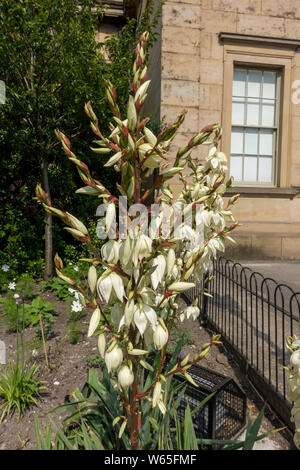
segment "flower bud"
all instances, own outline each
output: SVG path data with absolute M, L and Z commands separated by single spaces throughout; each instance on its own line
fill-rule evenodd
M 105 357 L 105 362 L 109 373 L 110 372 L 116 369 L 122 364 L 123 358 L 123 353 L 121 349 L 117 346 L 115 346 L 110 352 L 106 352 Z
M 128 366 L 124 365 L 120 370 L 118 374 L 118 382 L 120 386 L 124 389 L 125 389 L 129 388 L 132 384 L 134 380 L 134 375 Z
M 168 341 L 169 336 L 168 331 L 168 330 L 162 327 L 161 324 L 158 324 L 153 334 L 153 340 L 155 345 L 157 349 L 161 350 L 165 345 Z
M 290 363 L 292 367 L 296 370 L 299 370 L 300 368 L 300 349 L 294 351 L 291 356 L 290 359 Z
M 88 284 L 90 289 L 92 293 L 93 294 L 94 294 L 97 282 L 97 272 L 95 266 L 92 265 L 89 269 L 88 274 Z

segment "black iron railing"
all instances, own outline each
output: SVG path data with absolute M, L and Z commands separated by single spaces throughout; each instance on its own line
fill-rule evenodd
M 288 372 L 283 368 L 289 364 L 289 355 L 285 345 L 286 337 L 295 334 L 299 336 L 300 302 L 300 293 L 296 293 L 289 286 L 277 283 L 274 279 L 266 278 L 261 274 L 253 271 L 237 262 L 221 257 L 214 262 L 213 279 L 207 284 L 211 297 L 200 295 L 203 291 L 203 285 L 199 284 L 187 293 L 188 300 L 192 300 L 198 297 L 202 315 L 201 320 L 203 324 L 208 326 L 221 334 L 222 339 L 235 355 L 245 372 L 266 399 L 272 405 L 285 421 L 289 425 L 291 403 L 287 400 L 287 380 Z

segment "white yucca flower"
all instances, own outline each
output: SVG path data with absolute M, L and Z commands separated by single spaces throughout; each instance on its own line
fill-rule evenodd
M 158 323 L 153 334 L 153 341 L 157 349 L 160 350 L 167 344 L 169 336 L 168 331 L 165 327 L 164 329 L 160 323 Z
M 137 267 L 139 262 L 143 259 L 147 257 L 151 254 L 152 246 L 152 240 L 147 236 L 143 234 L 142 234 L 135 240 L 135 244 L 133 252 L 133 262 L 135 267 Z
M 110 240 L 102 246 L 101 251 L 102 256 L 105 261 L 109 264 L 117 264 L 119 260 L 119 252 L 120 246 L 118 242 L 114 240 Z
M 170 276 L 173 270 L 175 263 L 176 259 L 176 255 L 175 252 L 173 248 L 170 248 L 168 252 L 166 265 L 167 271 L 167 276 Z
M 116 211 L 115 204 L 113 203 L 109 203 L 107 207 L 106 215 L 105 220 L 105 224 L 106 232 L 110 232 L 109 231 L 115 221 L 116 215 Z
M 133 320 L 134 318 L 134 322 L 140 333 L 142 337 L 144 333 L 149 322 L 153 329 L 155 328 L 155 325 L 157 321 L 157 317 L 156 313 L 153 308 L 146 304 L 140 303 L 135 306 L 134 315 Z
M 125 241 L 122 242 L 120 247 L 119 250 L 119 256 L 122 267 L 125 269 L 130 267 L 132 263 L 132 253 L 134 246 L 134 240 L 133 240 L 128 236 Z
M 114 293 L 117 298 L 122 302 L 125 295 L 124 285 L 122 277 L 116 273 L 109 270 L 107 270 L 99 279 L 97 283 L 97 287 L 99 295 L 102 298 L 108 303 L 110 299 L 112 293 Z
M 188 307 L 180 314 L 180 319 L 182 323 L 185 319 L 189 319 L 190 317 L 194 320 L 196 320 L 200 314 L 200 310 L 196 305 L 192 305 Z
M 151 275 L 151 280 L 153 288 L 153 289 L 157 289 L 158 286 L 161 282 L 164 276 L 166 268 L 166 260 L 164 256 L 162 255 L 158 255 L 157 257 L 153 259 L 151 264 L 153 268 L 155 266 L 157 267 Z
M 293 369 L 300 372 L 300 349 L 298 349 L 292 353 L 290 357 L 290 364 Z
M 118 382 L 120 386 L 124 389 L 125 389 L 129 388 L 132 384 L 134 380 L 134 375 L 133 373 L 127 365 L 125 365 L 119 370 L 118 375 Z
M 123 353 L 121 348 L 117 346 L 115 346 L 110 352 L 106 352 L 104 358 L 108 371 L 109 372 L 118 368 L 122 364 L 123 358 Z

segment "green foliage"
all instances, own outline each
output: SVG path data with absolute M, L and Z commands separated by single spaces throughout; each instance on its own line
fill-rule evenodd
M 31 304 L 28 308 L 28 312 L 30 316 L 30 322 L 31 326 L 33 326 L 39 322 L 40 316 L 42 314 L 42 318 L 52 316 L 55 314 L 54 307 L 55 303 L 53 303 L 46 301 L 42 300 L 40 296 L 38 296 L 33 300 Z
M 69 288 L 67 284 L 64 281 L 57 277 L 55 277 L 49 281 L 45 281 L 41 283 L 40 288 L 40 292 L 50 291 L 54 292 L 58 299 L 61 300 L 66 300 L 71 298 L 72 296 L 68 289 Z
M 91 355 L 88 353 L 84 358 L 84 360 L 89 368 L 94 368 L 99 367 L 103 368 L 105 365 L 104 359 L 103 359 L 99 353 L 97 353 L 93 355 Z
M 2 397 L 4 402 L 0 406 L 1 413 L 0 422 L 1 423 L 5 417 L 16 410 L 18 411 L 18 419 L 27 407 L 32 404 L 37 404 L 36 398 L 38 397 L 41 390 L 46 388 L 43 384 L 44 382 L 36 378 L 38 367 L 34 364 L 30 366 L 18 363 L 15 364 L 11 361 L 9 361 L 7 368 L 0 371 L 0 397 Z
M 43 318 L 48 318 L 48 321 L 55 314 L 54 307 L 55 304 L 47 301 L 43 301 L 40 296 L 36 297 L 31 304 L 23 303 L 18 304 L 14 298 L 13 294 L 9 294 L 2 300 L 3 312 L 3 320 L 12 331 L 16 331 L 23 329 L 27 327 L 36 325 L 39 321 L 41 314 Z M 54 318 L 52 322 L 53 324 Z
M 14 300 L 13 294 L 9 293 L 2 301 L 3 315 L 2 317 L 4 322 L 10 330 L 15 332 L 22 328 L 27 328 L 31 323 L 31 318 L 29 312 L 29 304 L 17 304 L 15 298 Z
M 43 331 L 44 335 L 44 339 L 47 340 L 51 338 L 53 334 L 53 326 L 56 320 L 52 314 L 53 313 L 45 312 L 42 315 Z M 35 332 L 35 336 L 38 341 L 42 341 L 42 335 L 41 326 L 39 325 Z
M 20 276 L 17 282 L 16 289 L 19 293 L 20 292 L 23 298 L 26 299 L 33 297 L 34 293 L 36 282 L 31 275 L 30 275 L 26 273 Z
M 100 384 L 98 377 L 99 371 L 95 369 L 89 369 L 88 379 L 81 392 L 77 387 L 65 400 L 65 404 L 51 411 L 53 412 L 65 408 L 69 410 L 69 416 L 64 420 L 62 428 L 59 428 L 52 422 L 56 429 L 54 446 L 50 445 L 50 441 L 49 436 L 51 431 L 48 427 L 46 440 L 41 436 L 38 422 L 35 423 L 35 432 L 39 449 L 62 449 L 77 450 L 81 449 L 92 450 L 124 450 L 130 448 L 129 439 L 127 433 L 124 433 L 121 439 L 118 439 L 118 429 L 111 425 L 115 417 L 119 416 L 120 410 L 116 391 L 111 382 L 106 370 Z

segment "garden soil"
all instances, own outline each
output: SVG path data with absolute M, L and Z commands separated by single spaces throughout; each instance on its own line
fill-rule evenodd
M 26 328 L 24 336 L 24 340 L 26 355 L 29 361 L 37 363 L 39 367 L 39 377 L 47 382 L 47 388 L 37 401 L 37 406 L 33 406 L 26 410 L 19 420 L 16 413 L 5 418 L 0 425 L 0 450 L 37 449 L 34 427 L 34 416 L 37 415 L 41 424 L 42 431 L 45 435 L 46 423 L 49 423 L 49 411 L 63 404 L 65 396 L 75 388 L 82 387 L 87 378 L 88 369 L 98 357 L 97 337 L 87 338 L 88 325 L 91 311 L 87 311 L 86 315 L 82 320 L 82 336 L 77 344 L 70 344 L 67 331 L 68 325 L 68 316 L 65 302 L 58 302 L 55 307 L 57 314 L 57 319 L 54 325 L 54 333 L 52 338 L 47 341 L 47 350 L 50 366 L 50 371 L 47 367 L 43 347 L 38 348 L 38 356 L 32 357 L 34 328 Z M 239 370 L 234 360 L 222 345 L 212 347 L 208 357 L 201 362 L 202 366 L 233 378 L 245 393 L 247 397 L 247 406 L 254 416 L 258 414 L 263 404 Z M 184 347 L 182 354 L 193 353 L 200 351 L 201 345 L 209 340 L 213 333 L 199 326 L 198 322 L 188 320 L 177 326 L 175 340 L 182 335 L 188 336 L 188 343 Z M 291 433 L 286 430 L 274 434 L 263 442 L 263 448 L 269 450 L 287 450 L 294 449 Z M 0 339 L 6 343 L 6 360 L 16 360 L 16 333 L 10 332 L 0 320 Z M 284 426 L 270 409 L 266 409 L 265 415 L 263 419 L 262 430 L 267 431 Z M 59 425 L 67 415 L 64 409 L 51 414 L 51 418 Z M 41 293 L 42 298 L 51 302 L 57 301 L 54 293 Z

